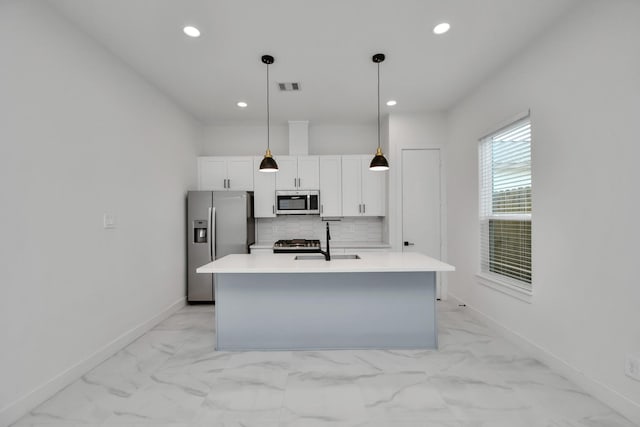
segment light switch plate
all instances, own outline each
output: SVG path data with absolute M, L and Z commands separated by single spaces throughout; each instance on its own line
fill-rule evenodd
M 109 214 L 105 213 L 103 217 L 103 225 L 105 229 L 112 229 L 116 227 L 116 216 L 112 214 Z

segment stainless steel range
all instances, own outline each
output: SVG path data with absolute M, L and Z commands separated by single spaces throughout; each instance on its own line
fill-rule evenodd
M 279 240 L 274 243 L 273 250 L 274 253 L 315 253 L 319 252 L 321 248 L 319 240 L 295 239 L 289 240 Z

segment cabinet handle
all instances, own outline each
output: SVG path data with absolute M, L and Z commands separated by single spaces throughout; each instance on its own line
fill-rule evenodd
M 320 209 L 320 214 L 323 214 L 323 204 L 321 204 Z
M 227 178 L 228 186 L 227 188 L 230 189 L 231 188 L 230 181 L 232 180 L 228 179 Z
M 363 206 L 362 212 L 363 214 L 366 213 L 366 204 L 361 205 Z
M 359 213 L 362 213 L 362 204 L 359 204 Z
M 275 214 L 275 205 L 272 205 L 272 213 Z

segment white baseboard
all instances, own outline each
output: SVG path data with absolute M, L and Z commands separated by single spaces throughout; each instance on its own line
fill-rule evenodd
M 529 355 L 545 364 L 556 372 L 562 375 L 580 387 L 594 397 L 629 419 L 633 423 L 640 426 L 640 403 L 634 401 L 614 390 L 605 384 L 586 375 L 582 372 L 549 351 L 501 324 L 491 317 L 480 311 L 449 292 L 447 296 L 461 303 L 465 304 L 471 315 L 486 323 L 505 338 L 519 346 Z
M 21 397 L 0 410 L 0 426 L 7 426 L 21 418 L 31 410 L 51 397 L 59 391 L 70 384 L 142 335 L 180 309 L 185 306 L 185 297 L 180 299 L 166 307 L 161 312 L 124 333 L 98 350 L 86 359 L 79 362 Z

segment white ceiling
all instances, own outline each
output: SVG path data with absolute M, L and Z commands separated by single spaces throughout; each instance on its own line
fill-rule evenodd
M 376 119 L 376 67 L 370 57 L 379 51 L 388 57 L 381 65 L 381 111 L 413 112 L 446 110 L 541 34 L 551 24 L 561 19 L 579 0 L 230 0 L 47 0 L 56 8 L 203 123 L 266 122 L 266 67 L 259 58 L 264 54 L 273 54 L 276 62 L 270 66 L 272 124 L 292 120 L 308 120 L 312 123 L 369 123 Z M 300 82 L 302 90 L 298 93 L 279 92 L 276 82 Z M 196 25 L 203 33 L 197 40 L 183 36 L 182 27 L 187 24 Z M 451 31 L 443 36 L 434 36 L 432 26 L 443 21 L 451 23 Z M 398 106 L 388 108 L 383 102 L 396 98 Z M 235 105 L 240 99 L 248 102 L 249 108 L 241 109 Z

